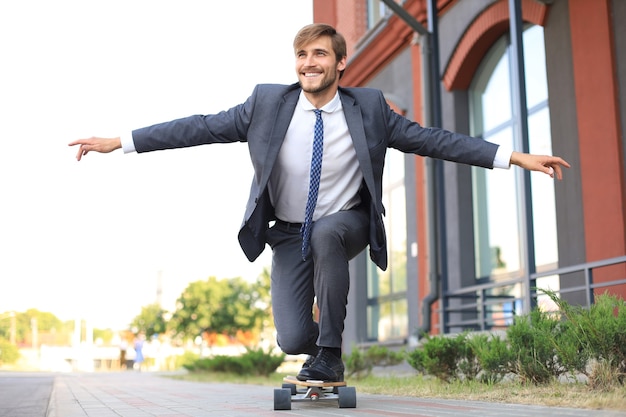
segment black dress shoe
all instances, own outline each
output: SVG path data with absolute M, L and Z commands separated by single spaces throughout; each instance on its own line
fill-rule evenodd
M 311 366 L 315 359 L 315 356 L 312 355 L 308 355 L 305 361 L 302 366 L 302 369 L 308 368 Z
M 319 348 L 316 347 L 316 352 L 315 354 L 307 355 L 307 357 L 305 361 L 302 366 L 302 370 L 303 369 L 310 367 L 314 361 L 316 357 L 319 352 Z
M 309 367 L 303 367 L 297 376 L 297 379 L 302 381 L 311 380 L 318 380 L 326 382 L 338 382 L 343 381 L 345 368 L 342 360 L 330 352 L 326 349 L 322 348 Z

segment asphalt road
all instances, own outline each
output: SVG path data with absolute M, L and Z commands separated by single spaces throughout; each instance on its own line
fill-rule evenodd
M 45 417 L 46 415 L 54 381 L 54 375 L 49 375 L 18 374 L 12 373 L 9 375 L 0 374 L 0 417 Z

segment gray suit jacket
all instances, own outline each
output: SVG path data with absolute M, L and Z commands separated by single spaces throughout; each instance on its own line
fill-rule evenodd
M 288 85 L 258 85 L 244 103 L 214 115 L 197 115 L 140 129 L 133 131 L 133 139 L 137 152 L 143 152 L 201 145 L 214 143 L 247 142 L 255 174 L 253 179 L 242 225 L 238 236 L 241 247 L 250 261 L 255 260 L 264 250 L 266 242 L 265 236 L 270 221 L 275 219 L 268 192 L 268 182 L 294 111 L 301 90 L 298 84 Z M 489 168 L 491 168 L 498 146 L 482 140 L 434 128 L 424 128 L 392 111 L 380 90 L 364 88 L 340 88 L 339 92 L 346 120 L 364 179 L 362 198 L 369 205 L 370 215 L 369 247 L 371 259 L 383 270 L 387 267 L 386 239 L 382 217 L 384 210 L 382 202 L 382 179 L 385 155 L 388 148 L 394 148 L 404 152 Z

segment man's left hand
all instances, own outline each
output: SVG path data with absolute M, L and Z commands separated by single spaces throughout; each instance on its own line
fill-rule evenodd
M 562 167 L 570 167 L 569 163 L 560 157 L 544 155 L 536 155 L 517 152 L 512 152 L 510 163 L 525 169 L 533 171 L 543 172 L 553 178 L 556 176 L 557 180 L 562 180 Z

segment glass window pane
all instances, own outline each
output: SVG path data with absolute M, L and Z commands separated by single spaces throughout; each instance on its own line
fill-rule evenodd
M 379 270 L 375 264 L 368 259 L 367 287 L 367 295 L 368 299 L 372 299 L 379 296 Z
M 368 340 L 378 340 L 378 334 L 379 336 L 378 328 L 380 320 L 380 305 L 367 306 L 367 336 Z
M 476 254 L 476 278 L 484 278 L 494 274 L 513 272 L 521 269 L 519 209 L 518 194 L 518 186 L 514 170 L 498 170 L 488 171 L 481 168 L 473 168 L 473 180 L 474 227 Z M 512 128 L 507 128 L 492 136 L 484 138 L 491 142 L 512 146 L 513 137 Z
M 482 97 L 483 103 L 484 131 L 488 131 L 494 129 L 501 124 L 509 120 L 512 114 L 511 105 L 510 76 L 508 69 L 508 61 L 503 59 L 499 63 L 495 69 L 492 76 Z
M 503 38 L 494 45 L 488 55 L 481 64 L 478 74 L 471 87 L 472 95 L 470 113 L 471 111 L 472 135 L 481 136 L 486 132 L 490 131 L 509 121 L 512 117 L 511 86 L 508 57 L 505 39 Z
M 373 320 L 368 322 L 368 338 L 381 341 L 404 338 L 408 336 L 408 303 L 406 299 L 399 299 L 401 300 L 388 301 L 375 306 L 368 307 L 368 320 Z
M 387 153 L 386 157 L 384 177 L 385 177 L 384 182 L 385 180 L 386 187 L 404 187 L 405 167 L 404 159 L 406 154 L 394 150 Z
M 558 261 L 558 252 L 554 187 L 554 180 L 542 173 L 532 172 L 531 177 L 533 216 L 533 226 L 536 263 L 537 267 L 544 266 L 555 266 Z M 528 121 L 530 144 L 530 152 L 538 154 L 552 154 L 549 113 L 547 106 L 529 117 Z
M 392 338 L 406 337 L 408 333 L 408 306 L 406 298 L 407 281 L 407 237 L 405 172 L 404 153 L 391 151 L 386 154 L 385 168 L 383 176 L 383 203 L 386 209 L 386 215 L 383 219 L 387 233 L 389 261 L 387 270 L 383 271 L 376 267 L 372 262 L 368 260 L 368 298 L 367 319 L 368 339 L 381 341 Z
M 378 324 L 378 340 L 383 341 L 390 337 L 391 331 L 393 325 L 392 306 L 390 302 L 380 303 L 379 308 L 380 314 Z
M 543 33 L 543 28 L 539 26 L 532 26 L 524 31 L 523 36 L 526 92 L 527 102 L 527 107 L 531 108 L 546 100 L 548 96 L 544 38 Z
M 379 20 L 384 17 L 386 8 L 384 3 L 379 0 L 367 0 L 367 17 L 368 29 L 374 27 Z
M 394 187 L 389 195 L 390 199 L 390 203 L 387 209 L 387 221 L 388 249 L 390 257 L 390 268 L 388 268 L 391 275 L 391 291 L 395 293 L 406 291 L 406 278 L 407 248 L 406 197 L 405 188 L 402 181 L 399 186 Z
M 405 338 L 408 334 L 408 303 L 406 298 L 392 302 L 393 320 L 393 325 L 390 331 L 390 338 L 394 339 Z

